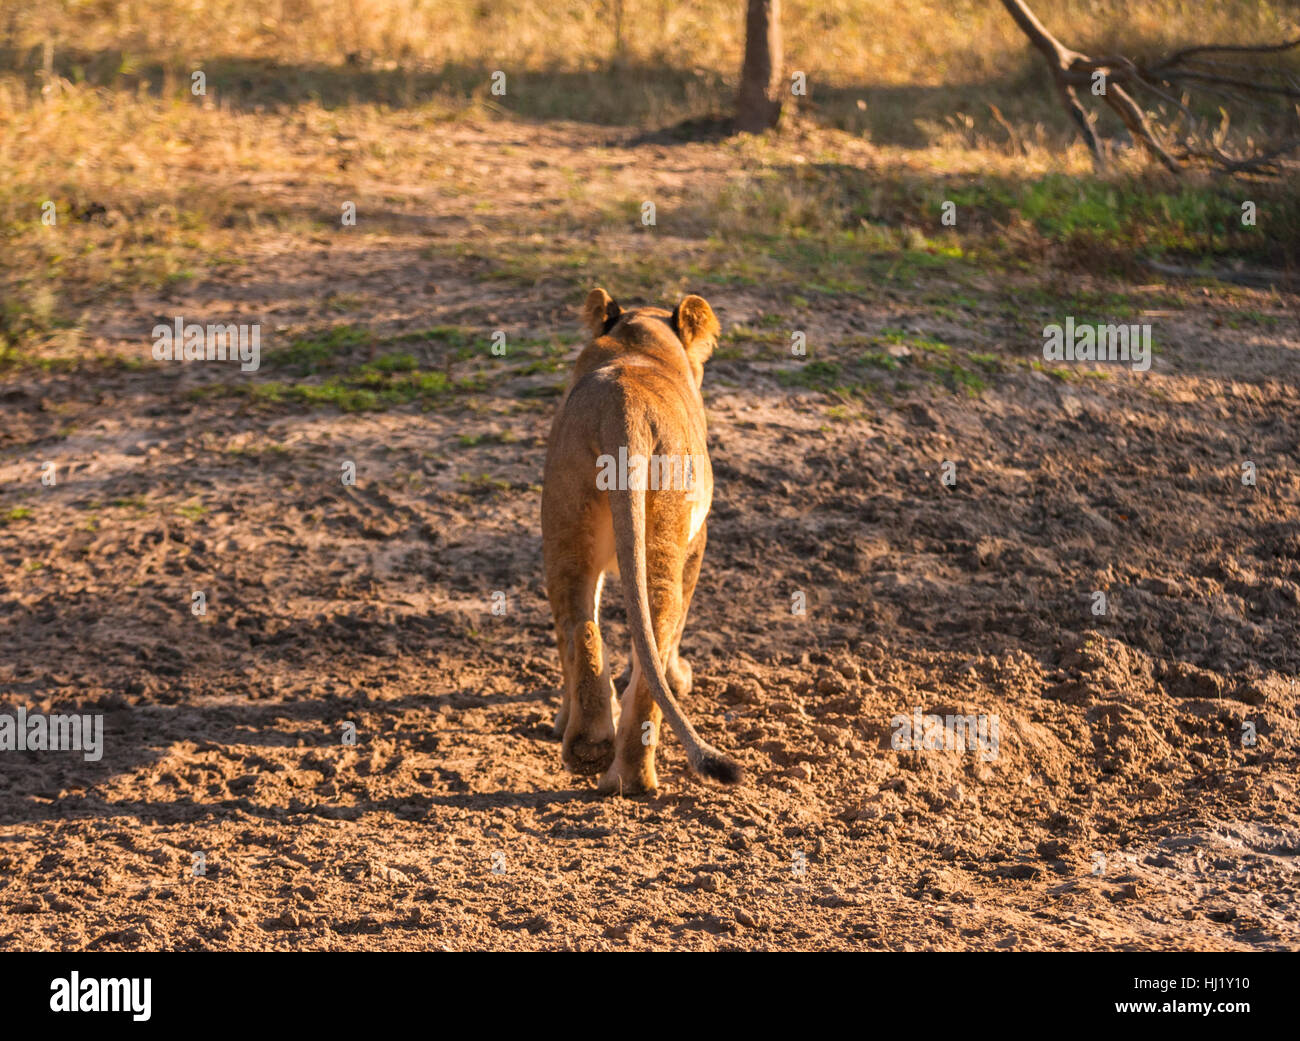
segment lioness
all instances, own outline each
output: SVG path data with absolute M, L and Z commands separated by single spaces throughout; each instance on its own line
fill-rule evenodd
M 602 774 L 599 791 L 633 794 L 658 790 L 654 749 L 663 715 L 685 748 L 693 771 L 732 784 L 741 778 L 741 767 L 701 739 L 676 702 L 691 689 L 692 671 L 678 651 L 687 612 L 700 571 L 713 486 L 700 384 L 721 327 L 708 302 L 696 295 L 686 296 L 672 312 L 649 306 L 623 311 L 604 289 L 595 288 L 586 299 L 582 315 L 593 340 L 580 354 L 549 435 L 542 500 L 542 525 L 547 591 L 555 623 L 564 680 L 563 701 L 554 725 L 563 736 L 563 762 L 576 774 Z M 634 661 L 615 734 L 612 709 L 613 686 L 599 631 L 598 606 L 606 571 L 622 578 Z

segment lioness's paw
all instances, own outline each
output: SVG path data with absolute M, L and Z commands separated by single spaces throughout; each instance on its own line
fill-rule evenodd
M 598 782 L 598 793 L 606 795 L 618 795 L 626 797 L 657 794 L 659 789 L 657 777 L 653 768 L 640 770 L 629 768 L 615 762 Z
M 601 773 L 609 767 L 614 757 L 614 743 L 612 737 L 591 739 L 582 735 L 565 736 L 562 752 L 564 766 L 572 773 L 583 775 L 589 775 Z
M 689 663 L 683 659 L 677 658 L 671 662 L 666 678 L 673 693 L 679 699 L 684 698 L 691 692 L 693 684 L 693 671 Z

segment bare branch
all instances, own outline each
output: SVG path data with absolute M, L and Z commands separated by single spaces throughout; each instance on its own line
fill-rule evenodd
M 1171 156 L 1152 130 L 1144 114 L 1131 97 L 1119 84 L 1110 83 L 1105 96 L 1108 104 L 1118 113 L 1134 138 L 1142 143 L 1152 155 L 1159 159 L 1171 172 L 1177 173 L 1180 168 L 1179 162 Z
M 1300 90 L 1217 75 L 1202 74 L 1188 70 L 1164 75 L 1159 78 L 1166 82 L 1176 82 L 1187 80 L 1229 86 L 1236 86 L 1248 91 L 1273 94 L 1300 99 Z
M 1206 120 L 1194 112 L 1189 94 L 1192 88 L 1226 98 L 1250 112 L 1277 114 L 1267 99 L 1300 100 L 1300 84 L 1283 68 L 1261 70 L 1246 63 L 1215 60 L 1204 55 L 1241 54 L 1255 56 L 1282 53 L 1300 46 L 1300 39 L 1276 44 L 1244 45 L 1201 45 L 1185 48 L 1146 68 L 1121 54 L 1094 57 L 1078 52 L 1058 41 L 1023 0 L 1001 0 L 1005 8 L 1030 42 L 1046 59 L 1056 92 L 1100 168 L 1104 154 L 1092 119 L 1082 105 L 1075 88 L 1089 86 L 1100 73 L 1105 86 L 1098 92 L 1140 145 L 1172 172 L 1178 173 L 1187 162 L 1199 162 L 1228 173 L 1276 171 L 1281 157 L 1300 148 L 1300 141 L 1290 139 L 1234 157 L 1221 147 L 1231 122 L 1226 109 L 1218 130 L 1208 130 Z M 1175 134 L 1172 145 L 1166 144 L 1161 133 L 1129 91 L 1147 91 L 1168 103 L 1189 122 L 1183 127 L 1177 114 L 1164 130 Z M 1168 123 L 1170 118 L 1163 110 L 1156 110 L 1158 120 Z M 1169 92 L 1176 88 L 1184 92 L 1181 100 Z
M 1300 46 L 1300 37 L 1295 40 L 1271 45 L 1201 45 L 1181 50 L 1175 53 L 1165 60 L 1164 65 L 1174 65 L 1195 54 L 1216 52 L 1251 53 L 1257 54 L 1278 53 Z

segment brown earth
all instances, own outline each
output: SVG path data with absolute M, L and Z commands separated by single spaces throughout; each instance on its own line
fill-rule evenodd
M 518 371 L 433 407 L 347 412 L 190 391 L 249 379 L 216 364 L 15 372 L 0 377 L 0 558 L 1 685 L 6 709 L 105 712 L 106 755 L 96 764 L 71 753 L 0 752 L 0 947 L 15 949 L 1295 949 L 1300 946 L 1296 742 L 1300 726 L 1300 329 L 1293 298 L 1262 290 L 1133 285 L 1162 346 L 1151 371 L 1065 381 L 1029 367 L 1050 315 L 1007 310 L 1007 278 L 988 276 L 959 320 L 936 316 L 925 301 L 948 288 L 937 275 L 923 286 L 826 296 L 794 315 L 817 359 L 886 329 L 1002 358 L 974 397 L 914 374 L 904 339 L 867 398 L 801 385 L 784 347 L 741 341 L 705 371 L 717 489 L 705 564 L 683 646 L 697 677 L 686 706 L 703 734 L 746 764 L 748 782 L 730 791 L 691 779 L 671 738 L 660 752 L 662 794 L 649 800 L 598 799 L 591 782 L 565 775 L 550 728 L 559 674 L 540 575 L 539 487 L 545 436 L 562 371 Z M 283 235 L 249 245 L 252 266 L 161 295 L 107 301 L 93 319 L 96 348 L 139 359 L 156 316 L 244 316 L 277 331 L 319 318 L 320 300 L 345 291 L 385 333 L 461 322 L 522 336 L 575 335 L 573 286 L 544 280 L 527 290 L 483 279 L 482 261 L 424 247 L 475 236 L 473 194 L 432 207 L 414 186 L 382 236 L 304 242 Z M 913 711 L 997 716 L 999 754 L 892 749 L 891 717 Z M 511 133 L 596 175 L 611 155 L 555 127 Z M 760 326 L 772 307 L 760 288 L 708 290 L 725 328 Z M 477 174 L 525 197 L 556 188 L 545 169 L 494 170 L 486 159 Z M 409 347 L 425 366 L 491 376 L 492 358 L 453 359 L 433 340 Z M 678 146 L 663 190 L 709 175 L 710 149 Z M 457 150 L 469 172 L 501 139 L 465 127 Z M 629 143 L 620 170 L 654 169 L 664 147 Z M 609 596 L 607 645 L 626 648 L 620 609 Z M 58 484 L 41 486 L 42 462 L 57 463 Z M 343 461 L 356 462 L 356 487 L 340 482 Z M 637 286 L 609 285 L 622 302 L 635 302 Z M 191 614 L 192 591 L 205 591 L 207 614 Z M 1257 464 L 1257 486 L 1240 481 L 1245 460 Z

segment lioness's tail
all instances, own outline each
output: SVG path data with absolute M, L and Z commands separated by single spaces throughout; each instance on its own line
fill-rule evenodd
M 645 491 L 610 490 L 609 495 L 616 551 L 626 597 L 627 620 L 641 674 L 646 677 L 653 697 L 673 731 L 686 749 L 689 765 L 696 774 L 730 784 L 738 783 L 743 773 L 741 766 L 703 740 L 683 713 L 667 684 L 651 624 L 646 572 Z

